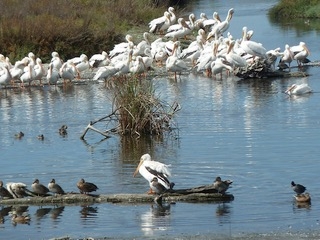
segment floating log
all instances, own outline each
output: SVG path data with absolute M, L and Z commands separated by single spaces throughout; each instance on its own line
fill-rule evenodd
M 123 193 L 115 194 L 104 194 L 98 195 L 90 194 L 69 193 L 62 195 L 40 197 L 36 196 L 32 197 L 9 199 L 0 199 L 0 205 L 55 205 L 59 204 L 70 205 L 78 204 L 109 203 L 132 203 L 136 204 L 143 203 L 152 203 L 155 199 L 156 195 L 145 194 L 127 194 Z M 206 185 L 189 189 L 171 190 L 163 194 L 162 195 L 162 201 L 167 202 L 190 202 L 194 203 L 213 202 L 231 202 L 235 197 L 231 194 L 222 194 L 217 192 L 213 187 L 213 185 Z

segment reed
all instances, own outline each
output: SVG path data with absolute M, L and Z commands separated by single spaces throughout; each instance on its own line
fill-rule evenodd
M 272 8 L 270 9 L 269 13 L 271 17 L 276 18 L 319 18 L 320 16 L 320 4 L 318 0 L 282 0 Z
M 167 131 L 173 130 L 170 126 L 173 116 L 181 107 L 176 103 L 170 105 L 160 99 L 156 94 L 152 81 L 133 75 L 129 76 L 123 77 L 118 77 L 112 80 L 112 85 L 111 89 L 114 97 L 114 106 L 117 110 L 118 120 L 120 128 L 118 132 L 123 135 L 160 135 Z

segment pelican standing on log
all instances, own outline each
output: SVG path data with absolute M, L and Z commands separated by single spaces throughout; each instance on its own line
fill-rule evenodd
M 172 189 L 174 185 L 174 183 L 170 182 L 168 178 L 169 177 L 171 176 L 170 165 L 167 165 L 160 162 L 154 161 L 152 160 L 150 155 L 149 154 L 145 154 L 140 158 L 140 162 L 133 175 L 134 178 L 138 172 L 147 180 L 149 184 L 154 178 L 155 176 L 158 180 L 158 184 L 159 183 L 167 189 Z M 148 193 L 150 194 L 154 193 L 151 188 Z

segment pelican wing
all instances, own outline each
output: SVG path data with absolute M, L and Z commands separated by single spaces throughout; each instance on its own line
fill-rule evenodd
M 166 176 L 166 174 L 159 172 L 155 170 L 150 167 L 147 166 L 145 167 L 147 171 L 151 173 L 151 174 L 155 176 L 159 179 L 166 183 L 166 185 L 170 186 L 170 182 Z

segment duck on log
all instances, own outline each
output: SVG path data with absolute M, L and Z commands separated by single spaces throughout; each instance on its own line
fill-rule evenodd
M 136 194 L 132 193 L 128 194 L 123 193 L 115 194 L 87 194 L 71 193 L 67 193 L 63 195 L 55 195 L 42 197 L 40 196 L 27 197 L 23 198 L 8 199 L 4 198 L 0 200 L 0 205 L 49 205 L 53 204 L 54 205 L 58 203 L 67 205 L 87 203 L 132 203 L 136 204 L 143 203 L 152 203 L 155 199 L 156 195 L 144 193 L 145 194 Z M 234 200 L 234 195 L 227 193 L 219 193 L 213 184 L 186 189 L 179 189 L 175 190 L 171 189 L 167 191 L 162 194 L 162 201 L 169 202 L 180 202 L 178 201 L 194 203 L 207 202 L 229 202 Z

